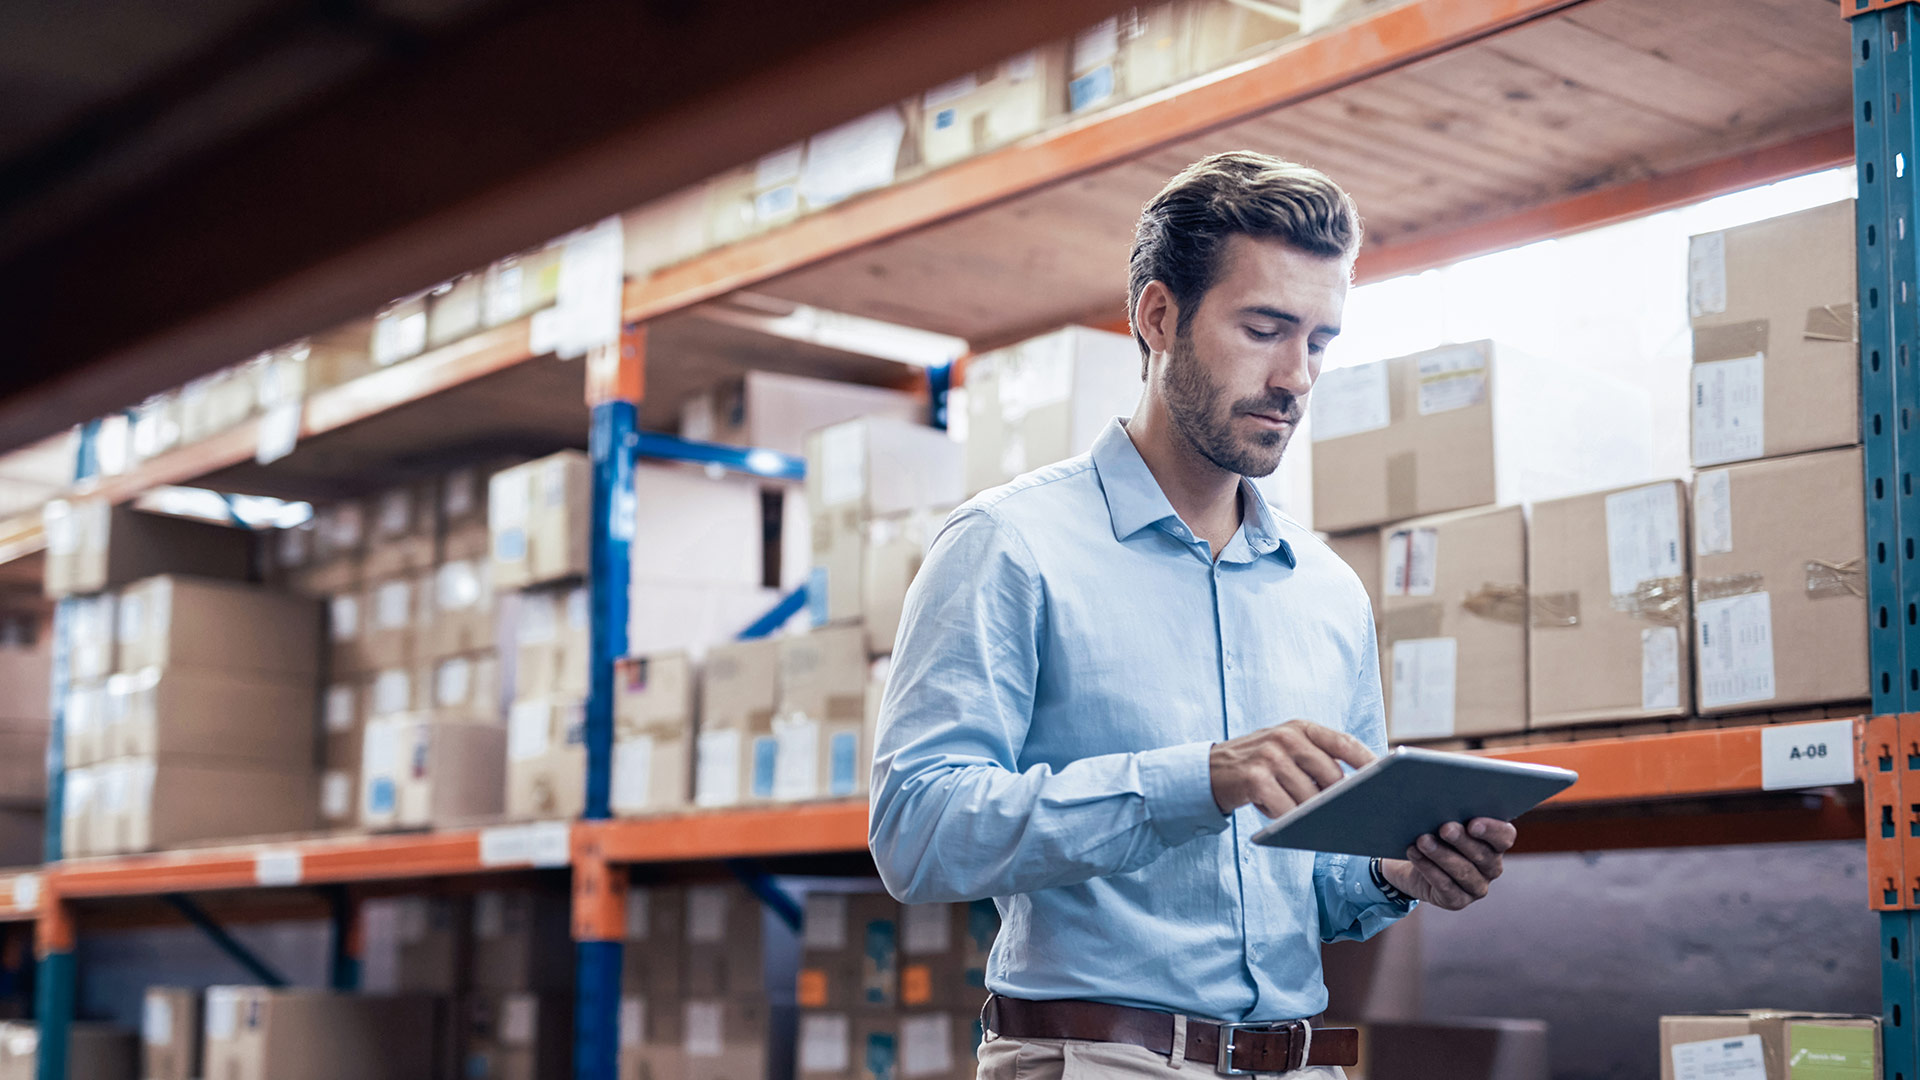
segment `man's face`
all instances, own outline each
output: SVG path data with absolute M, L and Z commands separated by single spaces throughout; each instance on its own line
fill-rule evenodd
M 1311 255 L 1280 241 L 1239 235 L 1227 240 L 1215 284 L 1203 297 L 1187 328 L 1175 336 L 1159 385 L 1177 430 L 1202 454 L 1223 470 L 1254 477 L 1272 474 L 1305 411 L 1305 399 L 1319 373 L 1325 347 L 1339 332 L 1351 270 L 1345 259 Z

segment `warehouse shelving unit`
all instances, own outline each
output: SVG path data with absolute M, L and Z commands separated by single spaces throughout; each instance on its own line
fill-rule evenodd
M 625 654 L 633 458 L 652 454 L 795 478 L 800 464 L 739 449 L 680 443 L 641 431 L 644 411 L 675 362 L 646 377 L 648 342 L 664 357 L 697 334 L 694 308 L 742 290 L 960 336 L 983 350 L 1074 319 L 1110 325 L 1120 312 L 1125 248 L 1138 205 L 1176 168 L 1211 150 L 1244 145 L 1310 160 L 1348 181 L 1370 222 L 1358 276 L 1372 281 L 1853 161 L 1861 165 L 1861 327 L 1870 542 L 1894 553 L 1872 563 L 1874 716 L 1837 722 L 1861 783 L 1828 782 L 1811 789 L 1770 784 L 1766 756 L 1780 740 L 1834 736 L 1834 723 L 1719 728 L 1486 750 L 1486 754 L 1576 768 L 1584 779 L 1527 822 L 1525 851 L 1864 837 L 1886 938 L 1887 1068 L 1893 1080 L 1915 1078 L 1913 913 L 1920 905 L 1920 816 L 1901 796 L 1919 786 L 1920 716 L 1893 715 L 1920 705 L 1920 569 L 1906 575 L 1920 511 L 1905 478 L 1920 470 L 1920 439 L 1907 438 L 1906 345 L 1920 343 L 1914 248 L 1903 222 L 1913 214 L 1910 36 L 1920 19 L 1907 1 L 1844 0 L 1854 40 L 1830 4 L 1804 0 L 1412 0 L 1215 73 L 858 199 L 626 284 L 623 345 L 589 363 L 587 405 L 544 417 L 545 428 L 577 422 L 594 461 L 593 667 L 587 724 L 589 763 L 585 820 L 392 836 L 296 839 L 165 854 L 61 861 L 0 878 L 0 921 L 35 921 L 41 958 L 42 1080 L 64 1077 L 58 1034 L 72 1014 L 77 903 L 181 893 L 376 885 L 564 868 L 572 875 L 579 978 L 576 1074 L 584 1080 L 614 1077 L 627 868 L 648 863 L 863 855 L 867 844 L 864 802 L 821 803 L 618 820 L 609 817 L 613 658 Z M 524 321 L 497 328 L 306 400 L 300 434 L 357 461 L 417 444 L 354 434 L 422 409 L 457 415 L 461 396 L 495 380 L 579 380 L 579 369 L 532 355 Z M 240 490 L 328 494 L 328 462 L 295 458 L 264 470 L 251 464 L 259 433 L 252 423 L 82 488 L 121 501 L 157 485 L 200 479 Z M 37 549 L 37 520 L 0 522 L 0 559 Z M 927 379 L 937 417 L 948 374 L 937 368 Z

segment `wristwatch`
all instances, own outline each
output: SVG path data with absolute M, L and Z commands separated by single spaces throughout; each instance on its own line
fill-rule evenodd
M 1383 871 L 1383 860 L 1378 857 L 1372 857 L 1369 864 L 1371 880 L 1385 896 L 1388 901 L 1400 907 L 1410 909 L 1416 901 L 1416 898 L 1405 893 L 1393 886 L 1386 878 Z

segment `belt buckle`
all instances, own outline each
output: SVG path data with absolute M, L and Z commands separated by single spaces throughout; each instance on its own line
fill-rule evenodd
M 1223 1022 L 1218 1024 L 1218 1049 L 1216 1073 L 1229 1076 L 1251 1075 L 1261 1070 L 1235 1068 L 1232 1062 L 1235 1033 L 1242 1030 L 1251 1030 L 1259 1033 L 1294 1032 L 1302 1037 L 1289 1039 L 1287 1060 L 1281 1072 L 1293 1072 L 1305 1066 L 1311 1040 L 1310 1025 L 1304 1020 L 1288 1020 L 1276 1022 Z

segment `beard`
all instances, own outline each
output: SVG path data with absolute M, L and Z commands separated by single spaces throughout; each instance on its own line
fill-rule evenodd
M 1178 329 L 1163 379 L 1163 390 L 1174 426 L 1194 449 L 1222 470 L 1248 477 L 1265 477 L 1276 470 L 1303 412 L 1299 398 L 1288 391 L 1274 389 L 1265 394 L 1223 404 L 1225 393 L 1198 358 L 1187 327 Z M 1255 413 L 1264 413 L 1282 418 L 1290 425 L 1281 430 L 1263 429 L 1251 435 L 1235 433 L 1235 419 Z

